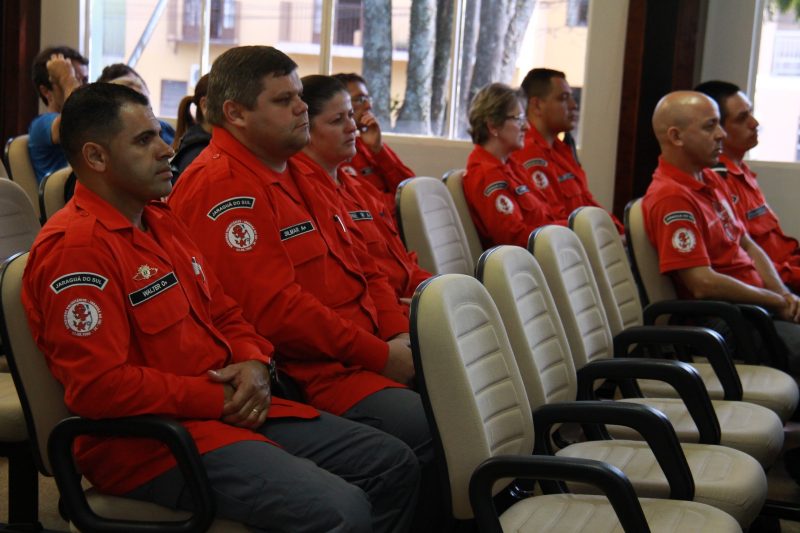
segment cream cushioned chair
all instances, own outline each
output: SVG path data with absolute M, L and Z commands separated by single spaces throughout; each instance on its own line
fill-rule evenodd
M 534 258 L 524 249 L 514 246 L 500 246 L 484 253 L 479 263 L 478 274 L 495 302 L 504 322 L 531 407 L 536 409 L 559 402 L 574 402 L 578 396 L 578 380 L 566 333 L 542 271 Z M 716 506 L 731 514 L 745 527 L 758 515 L 766 496 L 766 479 L 760 465 L 752 458 L 739 451 L 716 445 L 684 443 L 681 447 L 694 481 L 694 500 Z M 667 497 L 667 480 L 664 475 L 666 469 L 658 463 L 649 444 L 640 441 L 640 437 L 630 429 L 633 439 L 595 440 L 569 445 L 558 452 L 559 456 L 592 458 L 611 463 L 623 471 L 641 496 Z M 590 364 L 595 367 L 602 366 L 607 368 L 625 366 L 630 368 L 651 365 L 654 373 L 662 373 L 669 366 L 683 366 L 692 372 L 686 364 L 664 361 L 616 360 Z M 544 429 L 535 425 L 538 433 Z M 621 402 L 603 402 L 607 404 L 617 404 Z M 587 402 L 575 402 L 579 406 Z
M 627 531 L 640 531 L 649 526 L 650 531 L 739 531 L 739 526 L 731 517 L 718 509 L 694 502 L 642 498 L 637 502 L 624 475 L 612 467 L 592 462 L 530 455 L 533 445 L 532 416 L 524 387 L 498 312 L 487 292 L 477 280 L 465 275 L 449 274 L 436 277 L 422 284 L 414 296 L 411 312 L 411 336 L 418 382 L 432 429 L 441 448 L 452 512 L 455 519 L 466 520 L 473 518 L 473 502 L 478 513 L 481 531 L 536 532 L 623 531 L 614 510 L 605 497 L 556 493 L 524 499 L 514 504 L 498 518 L 494 516 L 491 495 L 499 493 L 506 483 L 492 482 L 517 476 L 576 479 L 596 467 L 615 481 L 617 490 L 606 489 L 628 525 Z
M 55 212 L 62 208 L 66 204 L 65 197 L 65 188 L 69 177 L 72 172 L 72 167 L 66 167 L 52 173 L 43 180 L 40 185 L 38 198 L 41 215 L 43 222 L 52 217 Z
M 473 261 L 477 264 L 478 259 L 484 250 L 478 233 L 472 218 L 466 198 L 463 189 L 463 180 L 465 173 L 465 169 L 453 169 L 444 174 L 442 179 L 451 195 L 468 242 Z
M 27 195 L 20 185 L 10 180 L 0 179 L 0 262 L 16 253 L 26 251 L 30 248 L 40 229 L 38 217 Z
M 596 275 L 611 329 L 614 335 L 631 326 L 643 324 L 642 305 L 636 285 L 636 279 L 629 262 L 620 260 L 619 238 L 610 236 L 605 218 L 593 209 L 584 209 L 575 214 L 573 226 L 585 247 L 596 274 L 601 269 L 604 274 Z M 797 408 L 800 395 L 796 381 L 788 373 L 762 365 L 749 365 L 737 363 L 735 367 L 740 380 L 743 400 L 770 408 L 778 414 L 782 421 L 787 421 Z M 659 273 L 657 253 L 645 233 L 640 199 L 631 203 L 626 212 L 626 219 L 630 252 L 635 255 L 638 273 L 650 301 L 676 300 L 674 287 L 669 277 Z M 694 363 L 707 385 L 711 398 L 723 398 L 723 387 L 710 364 Z M 642 390 L 649 396 L 672 396 L 675 392 L 659 384 L 641 383 Z
M 60 452 L 61 462 L 52 462 L 54 450 L 48 450 L 48 443 L 53 446 L 51 436 L 54 432 L 64 435 L 82 423 L 103 425 L 103 421 L 91 421 L 71 416 L 63 402 L 63 388 L 49 371 L 45 358 L 36 345 L 31 333 L 20 300 L 23 272 L 28 259 L 26 253 L 12 257 L 3 267 L 0 282 L 0 309 L 2 316 L 2 334 L 12 372 L 24 411 L 28 434 L 32 436 L 32 446 L 39 471 L 46 476 L 55 475 L 68 520 L 80 530 L 108 527 L 117 521 L 116 531 L 190 531 L 202 524 L 203 517 L 213 519 L 213 501 L 197 450 L 187 432 L 174 421 L 166 428 L 183 435 L 194 449 L 186 452 L 200 470 L 195 482 L 206 491 L 203 495 L 210 506 L 190 519 L 190 513 L 168 509 L 151 503 L 102 494 L 91 488 L 84 493 L 79 479 L 71 477 L 67 472 L 72 469 L 71 446 L 52 447 Z M 108 421 L 117 431 L 147 423 L 153 423 L 154 417 L 132 417 Z M 211 531 L 224 532 L 249 531 L 241 525 L 225 520 L 213 521 Z M 101 513 L 104 517 L 93 516 L 88 507 Z
M 16 182 L 23 188 L 35 210 L 37 218 L 40 216 L 38 202 L 38 195 L 39 185 L 30 157 L 28 149 L 28 135 L 24 134 L 10 139 L 7 143 L 5 149 L 5 161 L 8 173 L 11 180 Z
M 405 180 L 399 184 L 396 195 L 398 220 L 402 237 L 407 249 L 417 253 L 420 266 L 431 273 L 453 273 L 472 274 L 474 265 L 465 233 L 452 199 L 446 187 L 440 180 L 429 177 L 419 177 Z

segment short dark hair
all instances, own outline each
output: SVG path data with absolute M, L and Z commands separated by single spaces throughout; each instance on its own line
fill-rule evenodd
M 307 104 L 309 121 L 319 114 L 326 103 L 337 94 L 342 92 L 347 93 L 347 88 L 341 81 L 334 76 L 316 75 L 310 75 L 302 78 L 303 90 L 302 99 Z
M 716 80 L 712 80 L 701 83 L 694 88 L 695 91 L 705 94 L 711 98 L 716 102 L 719 109 L 720 117 L 720 123 L 723 125 L 727 117 L 725 102 L 728 98 L 737 94 L 741 89 L 736 85 L 730 82 Z
M 546 97 L 550 92 L 552 87 L 551 78 L 557 78 L 566 79 L 565 72 L 547 68 L 536 68 L 529 71 L 523 80 L 521 85 L 521 89 L 527 99 L 535 97 L 541 98 Z
M 58 46 L 54 47 L 48 47 L 38 53 L 34 59 L 32 65 L 32 80 L 36 93 L 45 105 L 49 104 L 39 90 L 39 86 L 44 86 L 49 90 L 53 89 L 46 66 L 46 65 L 52 54 L 61 54 L 67 59 L 76 61 L 82 65 L 88 65 L 88 60 L 76 50 L 70 47 L 64 46 Z
M 332 76 L 337 79 L 346 86 L 351 83 L 363 83 L 366 87 L 367 83 L 366 80 L 360 75 L 356 73 L 337 73 Z
M 290 75 L 298 65 L 288 56 L 278 49 L 268 46 L 242 46 L 227 50 L 214 61 L 209 77 L 206 117 L 209 123 L 219 126 L 223 123 L 223 105 L 225 101 L 232 100 L 252 110 L 255 106 L 258 96 L 263 90 L 263 77 L 270 75 L 278 77 Z
M 483 145 L 489 139 L 490 135 L 488 124 L 501 125 L 507 118 L 509 110 L 515 102 L 519 102 L 520 96 L 519 92 L 502 83 L 493 83 L 480 89 L 471 102 L 468 119 L 470 127 L 469 132 L 475 145 Z
M 134 75 L 146 85 L 146 83 L 142 77 L 131 67 L 123 63 L 115 63 L 105 67 L 96 81 L 99 82 L 110 82 L 118 78 L 133 74 Z
M 65 103 L 61 113 L 60 132 L 61 145 L 71 166 L 75 168 L 80 161 L 82 147 L 87 142 L 92 141 L 104 144 L 122 130 L 123 124 L 120 118 L 120 110 L 126 103 L 149 106 L 148 98 L 127 86 L 99 82 L 86 85 L 73 91 Z

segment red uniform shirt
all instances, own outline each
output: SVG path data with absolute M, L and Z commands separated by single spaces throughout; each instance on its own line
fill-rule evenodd
M 756 287 L 763 287 L 763 282 L 750 257 L 739 243 L 745 230 L 731 208 L 723 185 L 716 174 L 710 169 L 703 169 L 701 182 L 660 158 L 651 183 L 643 199 L 642 207 L 647 234 L 658 253 L 661 273 L 668 273 L 692 267 L 709 266 L 715 271 Z M 681 297 L 690 297 L 689 293 L 676 276 L 674 280 Z
M 343 164 L 343 167 L 351 167 L 360 178 L 371 184 L 382 193 L 383 199 L 393 215 L 396 208 L 395 195 L 398 184 L 404 180 L 415 176 L 414 172 L 402 163 L 399 157 L 393 152 L 385 142 L 379 152 L 375 153 L 363 142 L 361 138 L 356 137 L 356 155 L 347 163 Z
M 398 298 L 411 298 L 418 284 L 432 276 L 417 264 L 416 254 L 405 249 L 393 219 L 378 192 L 373 186 L 360 180 L 352 174 L 352 167 L 340 166 L 338 170 L 339 185 L 334 184 L 322 168 L 308 156 L 301 152 L 293 157 L 310 167 L 317 173 L 321 182 L 339 195 L 349 213 L 348 226 L 354 233 L 361 236 L 360 240 L 366 247 L 368 255 L 373 259 L 378 267 L 387 277 Z
M 408 320 L 383 274 L 359 262 L 359 252 L 346 228 L 347 209 L 317 181 L 311 168 L 292 160 L 283 173 L 273 172 L 225 130 L 215 127 L 209 147 L 186 169 L 168 202 L 189 227 L 230 295 L 241 304 L 246 318 L 254 324 L 258 332 L 275 343 L 280 367 L 302 387 L 310 404 L 339 415 L 365 397 L 386 387 L 401 386 L 378 374 L 385 366 L 389 349 L 386 340 L 408 330 Z
M 164 204 L 157 201 L 146 206 L 142 217 L 148 232 L 137 230 L 122 214 L 79 183 L 72 200 L 48 221 L 33 246 L 23 281 L 23 303 L 37 344 L 41 348 L 55 377 L 65 388 L 65 402 L 70 411 L 89 418 L 111 418 L 156 413 L 181 419 L 202 453 L 242 440 L 266 440 L 260 434 L 222 422 L 223 386 L 208 379 L 207 371 L 250 359 L 267 362 L 274 349 L 242 317 L 241 309 L 227 295 L 184 228 Z M 84 437 L 76 442 L 76 457 L 82 471 L 99 490 L 114 494 L 124 494 L 176 465 L 166 447 L 155 440 Z M 274 397 L 269 417 L 296 416 L 307 418 L 317 416 L 314 409 Z
M 547 199 L 537 187 L 527 178 L 518 164 L 510 158 L 504 163 L 479 145 L 475 145 L 468 159 L 466 173 L 463 180 L 463 187 L 472 218 L 485 249 L 502 244 L 512 244 L 526 247 L 531 232 L 537 228 L 549 224 L 557 224 L 566 225 L 566 219 L 552 212 Z
M 738 165 L 723 153 L 720 157 L 720 162 L 724 167 L 724 171 L 720 172 L 721 180 L 728 188 L 732 205 L 752 238 L 767 254 L 772 260 L 782 280 L 796 292 L 800 289 L 800 248 L 797 240 L 784 234 L 780 226 L 778 218 L 767 203 L 757 181 L 756 176 L 745 163 Z
M 535 126 L 531 124 L 525 135 L 525 143 L 522 149 L 513 153 L 511 158 L 524 168 L 525 173 L 542 193 L 551 206 L 551 210 L 560 218 L 566 218 L 576 209 L 583 206 L 600 206 L 589 190 L 584 170 L 576 160 L 570 147 L 556 137 L 551 148 Z M 624 234 L 624 227 L 614 215 L 611 216 L 620 234 Z

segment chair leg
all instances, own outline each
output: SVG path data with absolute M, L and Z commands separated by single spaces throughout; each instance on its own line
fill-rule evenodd
M 29 442 L 9 444 L 4 446 L 8 460 L 8 512 L 9 524 L 18 529 L 23 529 L 27 531 L 40 531 L 42 527 L 38 520 L 38 472 L 32 456 Z

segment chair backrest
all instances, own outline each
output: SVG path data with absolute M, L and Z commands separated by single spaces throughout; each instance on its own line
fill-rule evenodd
M 60 383 L 54 378 L 49 369 L 44 356 L 38 348 L 31 333 L 21 302 L 22 278 L 29 254 L 25 253 L 15 256 L 5 263 L 0 274 L 0 315 L 2 315 L 2 335 L 4 347 L 24 412 L 29 436 L 33 445 L 34 457 L 41 472 L 46 475 L 51 475 L 50 462 L 47 453 L 47 441 L 54 426 L 60 421 L 70 415 L 64 403 L 64 390 Z
M 57 211 L 66 205 L 65 194 L 65 187 L 72 171 L 70 166 L 56 171 L 44 178 L 40 185 L 39 194 L 39 201 L 41 216 L 43 222 L 50 218 Z
M 416 177 L 401 182 L 397 190 L 397 214 L 402 235 L 406 248 L 417 253 L 419 264 L 424 269 L 437 274 L 450 273 L 473 274 L 474 265 L 465 233 L 457 213 L 453 200 L 446 187 L 440 180 L 429 177 Z
M 632 270 L 645 300 L 643 304 L 647 304 L 664 300 L 676 299 L 676 293 L 671 278 L 660 273 L 659 263 L 657 251 L 648 238 L 645 227 L 642 206 L 642 198 L 637 198 L 628 203 L 625 209 L 624 220 L 626 235 L 631 261 Z
M 8 172 L 6 168 L 4 159 L 3 157 L 3 161 L 0 161 L 0 179 L 10 179 Z
M 529 247 L 540 265 L 552 294 L 568 339 L 575 366 L 578 370 L 591 361 L 612 357 L 613 349 L 612 338 L 598 288 L 584 249 L 577 237 L 570 229 L 560 226 L 548 225 L 537 230 L 530 239 Z
M 612 334 L 615 335 L 626 328 L 643 325 L 642 307 L 638 286 L 632 272 L 627 253 L 611 216 L 604 209 L 592 206 L 587 206 L 574 210 L 569 219 L 571 229 L 575 232 L 584 247 L 595 277 Z
M 418 288 L 411 306 L 411 336 L 417 380 L 433 433 L 439 442 L 446 469 L 453 515 L 457 519 L 471 519 L 473 514 L 468 495 L 470 477 L 477 466 L 490 457 L 503 454 L 530 455 L 533 449 L 533 430 L 531 413 L 525 391 L 501 318 L 489 294 L 477 279 L 466 275 L 448 274 L 431 278 Z M 503 487 L 495 485 L 495 495 Z
M 476 277 L 484 284 L 496 305 L 504 323 L 526 390 L 532 411 L 542 405 L 554 402 L 575 401 L 577 390 L 577 379 L 567 339 L 551 294 L 541 269 L 533 256 L 525 249 L 515 246 L 498 246 L 483 253 L 479 260 Z
M 466 236 L 473 261 L 476 265 L 480 255 L 484 252 L 477 230 L 473 221 L 463 189 L 463 180 L 465 173 L 465 169 L 454 169 L 445 173 L 442 179 L 453 199 L 454 204 Z
M 40 217 L 38 201 L 38 195 L 39 185 L 30 157 L 28 149 L 28 135 L 25 134 L 9 139 L 5 148 L 5 160 L 10 178 L 21 186 L 28 196 L 34 208 L 37 218 Z
M 39 219 L 27 195 L 20 185 L 10 180 L 0 179 L 0 262 L 16 253 L 29 250 L 40 228 Z

